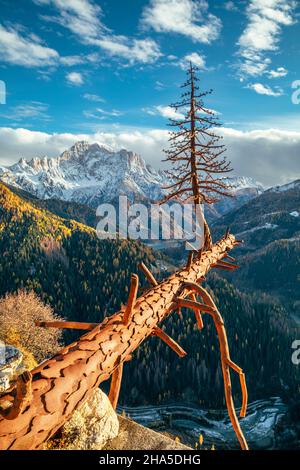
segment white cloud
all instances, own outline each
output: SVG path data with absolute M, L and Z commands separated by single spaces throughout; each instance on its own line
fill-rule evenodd
M 280 78 L 284 77 L 288 74 L 288 70 L 287 70 L 283 67 L 278 67 L 278 68 L 274 70 L 270 70 L 268 73 L 269 78 Z
M 96 39 L 90 40 L 90 43 L 98 46 L 105 50 L 109 55 L 124 58 L 131 64 L 138 62 L 141 63 L 153 63 L 162 55 L 158 45 L 153 39 L 130 39 L 124 36 L 111 35 L 103 37 L 100 39 Z
M 88 0 L 34 0 L 35 3 L 42 5 L 49 5 L 54 7 L 59 10 L 59 16 L 44 16 L 43 19 L 56 22 L 67 28 L 77 35 L 84 37 L 95 37 L 105 29 L 100 20 L 102 13 L 101 7 L 92 1 Z
M 235 5 L 233 1 L 226 1 L 223 6 L 226 10 L 231 11 L 238 11 L 238 9 L 236 5 Z
M 75 86 L 79 86 L 83 85 L 84 81 L 84 79 L 81 73 L 77 72 L 71 72 L 66 75 L 66 79 L 68 83 Z
M 195 41 L 208 44 L 217 39 L 219 36 L 222 24 L 219 18 L 208 12 L 208 4 L 206 0 L 150 0 L 150 4 L 144 8 L 142 19 L 142 26 L 153 29 L 157 32 L 174 33 L 185 35 Z
M 158 80 L 155 83 L 155 89 L 159 91 L 163 90 L 166 86 L 166 85 Z
M 0 24 L 0 60 L 14 65 L 18 65 L 26 67 L 43 67 L 57 64 L 59 60 L 59 55 L 57 51 L 41 44 L 41 40 L 36 36 L 25 36 L 20 34 L 16 29 L 10 28 L 6 28 Z
M 268 58 L 264 58 L 258 55 L 250 58 L 245 58 L 245 60 L 239 64 L 239 68 L 242 76 L 259 76 L 263 75 L 266 71 L 268 67 L 271 62 Z
M 239 44 L 242 49 L 254 51 L 271 51 L 277 49 L 282 26 L 288 26 L 293 24 L 292 10 L 295 5 L 294 0 L 252 0 L 247 8 L 247 14 L 249 22 L 239 40 Z
M 26 158 L 31 158 L 37 156 L 47 155 L 51 157 L 55 157 L 71 146 L 76 142 L 80 140 L 86 140 L 91 143 L 96 142 L 108 145 L 115 149 L 126 148 L 137 152 L 143 156 L 147 162 L 151 163 L 158 168 L 160 161 L 163 157 L 162 149 L 167 146 L 168 138 L 168 130 L 154 129 L 130 130 L 126 129 L 113 132 L 97 132 L 93 134 L 85 134 L 57 133 L 51 134 L 19 128 L 17 129 L 1 127 L 0 130 L 0 165 L 9 165 L 16 161 L 22 156 Z
M 10 108 L 7 112 L 0 114 L 0 117 L 5 119 L 12 120 L 16 122 L 22 121 L 26 119 L 37 119 L 47 121 L 51 119 L 47 113 L 48 109 L 48 105 L 40 102 L 31 101 L 27 103 L 21 104 L 12 108 Z
M 24 129 L 0 128 L 0 165 L 10 164 L 18 160 L 22 156 L 29 159 L 35 156 L 48 155 L 53 158 L 59 154 L 79 140 L 102 143 L 111 146 L 115 149 L 126 148 L 140 153 L 147 162 L 158 168 L 162 167 L 161 159 L 165 157 L 161 149 L 168 147 L 168 131 L 160 129 L 146 129 L 132 130 L 128 129 L 105 132 L 97 132 L 93 134 L 73 134 L 69 133 L 57 134 L 50 134 Z M 234 170 L 236 174 L 253 177 L 267 186 L 284 183 L 300 178 L 299 160 L 300 148 L 300 132 L 294 132 L 276 129 L 244 131 L 228 128 L 222 128 L 218 131 L 223 135 Z
M 63 65 L 73 67 L 71 66 L 83 64 L 85 61 L 85 59 L 83 57 L 74 55 L 75 56 L 69 56 L 61 57 L 60 59 L 60 63 Z
M 226 144 L 232 165 L 236 174 L 250 176 L 267 186 L 271 186 L 277 184 L 282 184 L 300 178 L 299 158 L 300 150 L 300 132 L 295 132 L 276 129 L 245 131 L 241 131 L 234 129 L 224 128 L 220 130 L 224 138 L 224 143 Z
M 170 106 L 162 106 L 160 105 L 156 107 L 157 112 L 163 117 L 165 118 L 177 120 L 184 119 L 184 117 L 185 117 L 183 113 L 177 111 L 177 110 Z
M 101 97 L 99 95 L 86 93 L 83 96 L 83 98 L 89 101 L 94 102 L 105 102 L 105 100 Z
M 265 54 L 271 52 L 278 50 L 281 33 L 284 26 L 291 26 L 294 22 L 293 13 L 297 3 L 293 0 L 251 0 L 246 10 L 248 20 L 248 24 L 239 39 L 238 43 L 239 47 L 239 51 L 242 61 L 240 68 L 242 74 L 253 76 L 262 75 L 266 70 L 269 63 L 266 59 Z
M 222 114 L 222 113 L 214 109 L 209 108 L 205 107 L 205 109 L 204 107 L 205 111 L 201 111 L 200 114 L 207 114 L 207 112 L 210 113 L 212 113 L 217 116 Z
M 123 114 L 121 111 L 113 109 L 114 110 L 108 111 L 101 108 L 97 108 L 94 110 L 86 110 L 83 112 L 85 116 L 86 117 L 90 119 L 98 119 L 102 120 L 106 118 L 104 117 L 118 117 L 122 115 Z
M 156 115 L 160 115 L 163 117 L 168 119 L 181 120 L 185 119 L 185 114 L 181 112 L 170 106 L 168 106 L 158 105 L 158 106 L 147 108 L 143 108 L 142 110 L 146 113 L 153 116 Z M 206 110 L 199 113 L 205 115 L 206 111 L 210 113 L 214 113 L 216 116 L 221 114 L 221 113 L 213 109 L 207 108 L 203 108 Z M 189 107 L 185 106 L 187 107 L 182 108 L 183 111 L 187 111 Z
M 96 112 L 97 111 L 100 114 L 108 116 L 116 116 L 114 117 L 121 116 L 123 113 L 121 111 L 114 109 L 110 111 L 105 110 L 101 108 L 97 108 Z
M 190 62 L 194 65 L 200 69 L 205 70 L 206 68 L 206 66 L 205 57 L 198 54 L 199 53 L 194 52 L 184 56 L 180 61 L 179 64 L 182 67 L 180 68 L 186 69 Z
M 59 15 L 54 16 L 42 15 L 43 20 L 55 22 L 69 29 L 72 33 L 76 35 L 81 42 L 87 45 L 99 47 L 110 56 L 125 59 L 129 64 L 140 63 L 146 64 L 155 62 L 162 54 L 157 43 L 152 39 L 147 38 L 143 39 L 136 39 L 114 34 L 110 29 L 105 26 L 102 20 L 103 13 L 101 7 L 91 0 L 34 0 L 39 4 L 46 4 L 51 5 L 59 11 Z
M 70 67 L 83 64 L 90 63 L 94 63 L 99 61 L 99 55 L 96 53 L 90 53 L 92 54 L 82 55 L 78 55 L 66 56 L 60 57 L 60 63 L 61 65 Z
M 0 60 L 12 64 L 30 68 L 35 67 L 43 67 L 44 69 L 38 72 L 42 74 L 51 74 L 60 65 L 69 67 L 90 62 L 94 62 L 99 59 L 97 54 L 88 54 L 84 56 L 80 55 L 61 56 L 57 51 L 43 44 L 43 40 L 33 33 L 31 33 L 26 36 L 24 33 L 24 27 L 20 31 L 20 27 L 8 27 L 6 28 L 0 24 Z M 42 0 L 35 0 L 40 2 Z M 47 67 L 46 72 L 45 67 Z
M 91 110 L 85 110 L 84 109 L 83 114 L 87 119 L 91 119 L 96 120 L 94 119 L 101 121 L 105 120 L 105 116 L 103 115 L 97 114 L 97 111 Z
M 248 85 L 248 88 L 253 89 L 256 93 L 269 96 L 278 97 L 283 95 L 283 91 L 280 89 L 273 90 L 273 89 L 266 85 L 259 83 L 256 83 Z

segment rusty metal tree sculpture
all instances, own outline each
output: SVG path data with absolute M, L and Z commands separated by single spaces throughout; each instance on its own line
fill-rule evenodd
M 162 322 L 174 312 L 179 312 L 182 307 L 193 310 L 199 330 L 203 328 L 203 314 L 212 317 L 218 335 L 226 404 L 231 422 L 242 449 L 249 449 L 239 423 L 233 402 L 230 370 L 239 374 L 242 393 L 241 417 L 245 416 L 247 405 L 247 390 L 243 370 L 231 360 L 223 318 L 209 293 L 201 286 L 206 274 L 213 268 L 232 270 L 237 268 L 228 252 L 240 243 L 228 230 L 218 243 L 212 244 L 209 228 L 205 221 L 205 245 L 197 254 L 190 252 L 187 264 L 166 279 L 158 282 L 146 266 L 141 264 L 140 269 L 149 281 L 150 288 L 138 297 L 139 279 L 136 274 L 132 274 L 127 306 L 98 324 L 56 321 L 39 323 L 38 327 L 75 328 L 88 331 L 79 340 L 65 347 L 54 356 L 18 378 L 17 383 L 0 398 L 0 450 L 39 449 L 70 417 L 102 382 L 112 377 L 109 396 L 113 407 L 117 405 L 121 384 L 124 363 L 130 360 L 135 350 L 150 336 L 155 336 L 164 342 L 183 359 L 187 352 L 160 328 Z M 202 98 L 206 94 L 197 94 L 195 68 L 190 64 L 188 80 L 184 86 L 189 87 L 189 91 L 183 95 L 183 102 L 174 105 L 176 109 L 190 105 L 185 120 L 172 122 L 181 129 L 170 137 L 174 144 L 168 155 L 168 160 L 178 165 L 172 176 L 177 182 L 170 187 L 171 191 L 166 200 L 185 196 L 185 200 L 192 200 L 196 208 L 202 203 L 212 203 L 221 195 L 229 195 L 229 188 L 224 179 L 214 178 L 214 174 L 225 173 L 231 169 L 223 156 L 225 149 L 211 129 L 217 123 L 211 112 L 203 107 Z M 198 116 L 202 112 L 209 117 Z
M 123 365 L 126 361 L 131 360 L 132 354 L 141 343 L 150 336 L 156 336 L 163 341 L 181 357 L 185 356 L 186 352 L 158 326 L 173 312 L 185 307 L 193 310 L 199 329 L 203 328 L 202 315 L 207 314 L 212 317 L 218 333 L 221 353 L 221 359 L 226 402 L 230 418 L 242 449 L 248 449 L 247 443 L 239 424 L 233 402 L 230 374 L 230 368 L 239 374 L 243 398 L 240 415 L 245 416 L 247 404 L 247 392 L 243 370 L 231 360 L 224 323 L 222 317 L 210 296 L 201 285 L 206 274 L 214 267 L 229 270 L 238 267 L 222 258 L 232 259 L 227 253 L 239 243 L 232 234 L 226 233 L 224 237 L 209 250 L 201 253 L 199 257 L 190 256 L 187 265 L 162 282 L 158 282 L 144 264 L 140 266 L 152 287 L 144 294 L 137 298 L 138 279 L 137 275 L 132 275 L 131 284 L 127 306 L 99 324 L 68 322 L 39 322 L 40 327 L 73 328 L 90 330 L 77 341 L 63 348 L 55 356 L 39 365 L 29 373 L 20 376 L 15 386 L 0 398 L 0 450 L 35 449 L 42 448 L 44 442 L 48 440 L 81 405 L 102 382 L 112 376 L 109 398 L 115 408 L 117 403 L 121 384 Z M 200 298 L 198 302 L 196 296 Z
M 166 161 L 172 163 L 172 169 L 167 171 L 173 183 L 165 187 L 169 192 L 162 202 L 174 199 L 184 203 L 193 202 L 196 209 L 200 210 L 203 203 L 210 204 L 217 202 L 221 196 L 231 196 L 230 190 L 232 186 L 228 183 L 228 178 L 220 175 L 231 171 L 230 164 L 224 155 L 226 148 L 221 142 L 222 137 L 214 133 L 214 128 L 221 125 L 214 111 L 210 110 L 204 106 L 203 98 L 212 92 L 199 92 L 199 79 L 196 75 L 197 68 L 190 63 L 187 73 L 187 81 L 181 86 L 185 90 L 182 94 L 180 101 L 170 105 L 175 111 L 182 110 L 184 114 L 183 118 L 179 117 L 170 119 L 170 126 L 179 129 L 170 133 L 170 148 L 166 150 Z M 201 210 L 201 217 L 204 230 L 204 249 L 211 249 L 212 243 L 209 227 Z

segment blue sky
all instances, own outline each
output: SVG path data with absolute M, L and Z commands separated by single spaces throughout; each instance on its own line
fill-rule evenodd
M 159 166 L 162 147 L 166 145 L 167 118 L 170 114 L 168 104 L 177 99 L 184 77 L 186 64 L 190 60 L 199 66 L 201 82 L 204 89 L 214 88 L 214 92 L 207 101 L 207 106 L 219 112 L 224 126 L 224 136 L 237 171 L 258 178 L 267 185 L 287 181 L 299 173 L 300 126 L 299 109 L 291 100 L 293 82 L 300 79 L 299 21 L 300 5 L 293 0 L 206 1 L 200 0 L 22 0 L 16 1 L 0 0 L 0 78 L 7 86 L 6 104 L 0 105 L 0 163 L 6 164 L 20 157 L 46 153 L 53 156 L 81 137 L 105 142 L 117 147 L 126 147 L 139 152 L 152 164 Z M 282 154 L 282 159 L 272 157 L 273 150 Z M 255 160 L 252 153 L 256 153 L 263 161 Z M 253 165 L 258 165 L 260 170 L 254 171 Z

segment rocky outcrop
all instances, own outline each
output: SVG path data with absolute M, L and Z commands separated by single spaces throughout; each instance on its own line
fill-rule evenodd
M 23 354 L 15 347 L 2 343 L 0 346 L 0 393 L 4 392 L 10 387 L 11 383 L 21 371 L 21 366 L 23 359 Z
M 126 417 L 117 415 L 113 409 L 107 396 L 98 388 L 94 393 L 91 399 L 87 400 L 82 407 L 74 412 L 71 418 L 62 428 L 56 438 L 49 441 L 46 445 L 46 449 L 57 450 L 163 450 L 186 450 L 190 448 L 180 443 L 178 439 L 174 440 L 170 437 L 147 428 L 137 423 Z
M 108 441 L 116 437 L 119 431 L 119 423 L 117 415 L 113 409 L 107 396 L 98 388 L 93 394 L 91 398 L 84 403 L 82 407 L 75 411 L 69 421 L 61 429 L 59 437 L 49 442 L 47 448 L 62 450 L 101 450 Z

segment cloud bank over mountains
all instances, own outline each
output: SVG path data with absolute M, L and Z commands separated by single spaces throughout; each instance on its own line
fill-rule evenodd
M 139 153 L 145 160 L 156 168 L 162 167 L 161 160 L 163 156 L 162 149 L 168 147 L 168 130 L 156 129 L 125 130 L 113 132 L 97 132 L 93 134 L 74 134 L 70 133 L 52 134 L 24 129 L 0 128 L 0 160 L 2 165 L 10 165 L 21 157 L 28 159 L 36 156 L 40 157 L 44 155 L 51 157 L 57 156 L 76 142 L 80 140 L 85 140 L 91 143 L 96 142 L 106 144 L 117 150 L 123 148 Z M 300 132 L 295 132 L 273 129 L 265 130 L 242 131 L 229 128 L 221 128 L 227 150 L 228 157 L 232 162 L 235 174 L 254 178 L 267 187 L 288 182 L 300 178 L 299 162 L 300 150 Z

